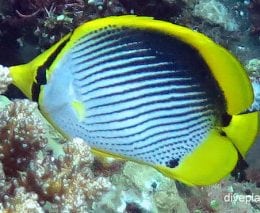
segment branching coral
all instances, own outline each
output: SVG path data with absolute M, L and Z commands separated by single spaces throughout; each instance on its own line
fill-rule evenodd
M 36 193 L 32 192 L 26 192 L 25 188 L 23 187 L 19 187 L 14 190 L 14 196 L 11 197 L 7 196 L 6 195 L 5 202 L 7 204 L 6 208 L 4 212 L 25 212 L 42 213 L 44 212 L 43 208 L 39 205 L 38 201 L 38 197 Z
M 63 144 L 63 154 L 55 157 L 53 150 L 50 149 L 48 144 L 51 139 L 46 137 L 53 132 L 43 119 L 37 109 L 37 104 L 27 100 L 14 100 L 4 107 L 0 107 L 0 207 L 0 211 L 7 212 L 15 212 L 19 211 L 26 212 L 44 212 L 51 208 L 52 212 L 88 212 L 92 205 L 104 192 L 109 190 L 111 186 L 109 179 L 101 176 L 95 176 L 91 169 L 94 159 L 89 146 L 82 140 L 77 138 L 69 141 Z
M 3 163 L 5 172 L 11 176 L 16 176 L 18 171 L 24 171 L 31 159 L 34 159 L 36 152 L 45 146 L 47 142 L 45 135 L 44 123 L 35 112 L 37 108 L 36 104 L 27 100 L 16 100 L 4 108 L 0 113 L 0 142 L 1 140 L 0 149 L 0 159 Z
M 106 191 L 110 189 L 111 185 L 108 179 L 103 177 L 95 177 L 93 173 L 90 169 L 94 159 L 90 151 L 90 147 L 81 139 L 74 139 L 66 143 L 63 148 L 65 154 L 56 159 L 45 147 L 36 153 L 35 158 L 30 160 L 28 167 L 14 177 L 9 176 L 6 172 L 2 172 L 0 178 L 0 202 L 6 210 L 14 210 L 18 208 L 30 208 L 26 205 L 33 205 L 43 210 L 35 211 L 38 212 L 46 211 L 50 206 L 53 212 L 86 212 L 91 209 L 92 203 Z M 21 188 L 18 198 L 17 194 Z
M 69 211 L 69 212 L 81 209 L 81 213 L 92 206 L 89 206 L 96 198 L 100 196 L 111 187 L 111 185 L 107 178 L 99 177 L 94 177 L 94 176 L 90 168 L 94 159 L 90 151 L 90 147 L 81 139 L 76 139 L 67 142 L 63 149 L 66 154 L 58 159 L 53 158 L 51 155 L 47 155 L 43 158 L 40 156 L 35 160 L 30 163 L 27 175 L 24 184 L 30 187 L 31 191 L 37 191 L 39 198 L 42 202 L 47 201 L 54 203 L 52 207 L 59 211 Z

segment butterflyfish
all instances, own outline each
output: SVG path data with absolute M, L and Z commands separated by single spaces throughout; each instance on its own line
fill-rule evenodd
M 245 113 L 250 107 L 254 99 L 253 89 L 248 76 L 240 63 L 232 54 L 203 34 L 181 26 L 147 17 L 130 16 L 123 16 L 102 18 L 84 23 L 29 63 L 10 67 L 10 73 L 13 79 L 13 84 L 21 90 L 29 99 L 38 102 L 40 111 L 51 124 L 65 136 L 69 138 L 80 137 L 89 143 L 94 153 L 101 155 L 118 157 L 150 165 L 169 177 L 190 185 L 209 185 L 219 181 L 233 170 L 238 160 L 238 156 L 244 157 L 253 143 L 259 131 L 259 118 L 258 111 Z

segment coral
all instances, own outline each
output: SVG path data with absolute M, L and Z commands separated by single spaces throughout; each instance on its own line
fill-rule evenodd
M 99 200 L 97 199 L 112 187 L 109 179 L 101 176 L 95 176 L 91 168 L 93 164 L 94 158 L 88 145 L 82 140 L 78 138 L 71 140 L 64 141 L 62 137 L 57 138 L 55 131 L 48 125 L 45 122 L 38 111 L 36 104 L 27 100 L 13 100 L 15 101 L 4 102 L 5 107 L 0 107 L 0 188 L 0 208 L 5 212 L 17 212 L 18 210 L 24 212 L 44 212 L 48 211 L 57 212 L 87 212 L 91 210 L 93 202 Z M 62 140 L 64 144 L 54 145 L 49 143 L 55 138 L 55 144 Z M 61 147 L 63 152 L 51 149 Z
M 142 165 L 136 163 L 130 162 L 126 162 L 120 174 L 115 174 L 111 177 L 111 181 L 114 186 L 113 190 L 112 190 L 103 196 L 101 201 L 95 203 L 95 211 L 100 213 L 111 212 L 142 212 L 146 213 L 151 212 L 156 213 L 158 212 L 163 213 L 178 212 L 183 213 L 188 212 L 187 206 L 179 195 L 175 185 L 175 182 L 164 176 L 156 170 L 148 166 Z
M 0 94 L 2 94 L 6 91 L 8 86 L 11 84 L 12 80 L 12 79 L 9 73 L 9 69 L 8 68 L 1 65 L 0 66 Z
M 260 60 L 255 58 L 250 60 L 249 60 L 246 66 L 245 66 L 247 71 L 249 74 L 250 79 L 253 87 L 254 95 L 254 101 L 252 105 L 249 110 L 252 111 L 260 110 Z
M 254 58 L 252 59 L 250 59 L 246 65 L 245 67 L 250 76 L 252 77 L 254 76 L 260 78 L 260 59 Z
M 0 113 L 0 142 L 1 140 L 0 149 L 0 159 L 3 163 L 5 172 L 9 175 L 13 176 L 17 176 L 17 171 L 22 171 L 26 169 L 30 160 L 34 159 L 36 152 L 42 148 L 46 145 L 47 141 L 44 137 L 45 133 L 44 123 L 35 112 L 37 108 L 36 104 L 27 100 L 16 100 L 5 107 Z
M 36 193 L 30 192 L 31 193 L 26 192 L 25 188 L 23 187 L 19 187 L 15 189 L 14 196 L 10 197 L 9 196 L 5 196 L 5 203 L 7 203 L 6 207 L 4 211 L 5 212 L 27 212 L 40 213 L 44 213 L 44 212 L 43 208 L 39 205 L 38 201 L 38 197 Z
M 91 207 L 88 203 L 93 202 L 96 198 L 100 196 L 111 187 L 111 185 L 107 178 L 99 177 L 95 177 L 90 169 L 94 158 L 90 152 L 90 148 L 82 139 L 74 139 L 65 144 L 64 148 L 65 155 L 58 158 L 60 159 L 55 159 L 51 156 L 47 156 L 43 159 L 40 157 L 30 163 L 28 171 L 28 176 L 25 184 L 34 183 L 31 187 L 31 190 L 37 191 L 40 200 L 45 201 L 53 202 L 53 208 L 59 211 L 75 211 L 76 209 L 83 210 L 79 212 L 84 212 L 84 209 L 87 209 Z
M 230 31 L 234 31 L 238 30 L 238 25 L 236 22 L 229 13 L 226 7 L 221 3 L 215 0 L 200 0 L 198 4 L 196 5 L 195 6 L 194 11 L 194 15 L 202 18 L 214 24 L 217 24 L 223 26 L 226 30 Z

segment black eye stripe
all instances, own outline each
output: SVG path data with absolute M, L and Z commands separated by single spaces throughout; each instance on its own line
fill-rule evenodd
M 40 91 L 40 84 L 38 84 L 34 82 L 33 81 L 32 90 L 32 101 L 34 101 L 38 102 L 39 95 Z
M 35 78 L 36 82 L 33 82 L 32 89 L 31 88 L 32 94 L 32 100 L 38 102 L 40 91 L 40 87 L 41 85 L 45 85 L 47 82 L 46 76 L 46 72 L 51 65 L 54 61 L 63 48 L 67 43 L 69 41 L 70 37 L 69 37 L 63 41 L 55 50 L 46 60 L 42 65 L 38 67 L 37 72 L 37 74 Z

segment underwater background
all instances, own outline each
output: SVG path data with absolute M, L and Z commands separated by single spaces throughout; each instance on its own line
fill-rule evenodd
M 248 166 L 241 163 L 234 173 L 217 184 L 205 187 L 189 187 L 166 177 L 151 167 L 127 161 L 118 160 L 109 158 L 103 159 L 93 156 L 87 143 L 77 138 L 70 141 L 65 139 L 45 121 L 39 112 L 36 104 L 28 100 L 15 88 L 9 85 L 8 90 L 4 91 L 10 80 L 2 78 L 0 82 L 0 135 L 0 212 L 53 212 L 142 213 L 229 212 L 260 212 L 260 138 L 251 149 L 246 159 Z M 84 22 L 106 16 L 129 14 L 148 16 L 185 26 L 203 33 L 232 52 L 241 62 L 245 67 L 251 78 L 259 82 L 260 70 L 260 0 L 235 1 L 231 0 L 86 0 L 0 0 L 0 65 L 9 66 L 26 63 L 45 50 L 65 35 Z

